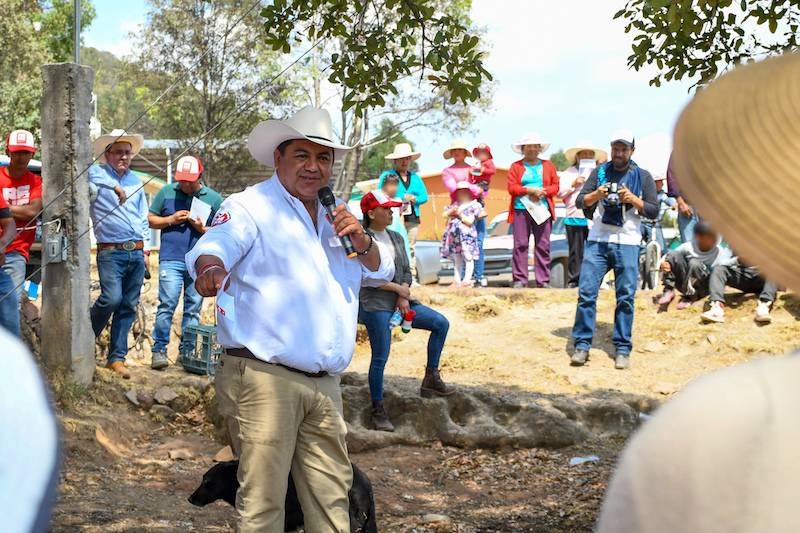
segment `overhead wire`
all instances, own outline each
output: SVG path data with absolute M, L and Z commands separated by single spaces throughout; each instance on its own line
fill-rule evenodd
M 239 112 L 257 96 L 269 87 L 272 86 L 277 79 L 296 66 L 302 59 L 323 42 L 323 40 L 319 40 L 315 43 L 267 82 L 252 95 L 230 112 L 179 154 L 175 159 L 178 159 L 187 153 L 231 117 L 235 114 Z M 68 250 L 87 234 L 101 225 L 105 219 L 113 213 L 124 204 L 120 203 L 113 208 L 89 228 L 84 231 L 64 247 L 64 250 Z M 168 165 L 161 167 L 159 171 L 148 179 L 139 187 L 128 196 L 132 197 L 140 191 L 159 175 L 166 170 Z M 28 281 L 56 259 L 56 257 L 52 257 L 24 279 Z M 0 297 L 0 303 L 12 293 L 10 292 Z M 14 293 L 24 285 L 24 281 L 14 288 Z
M 127 127 L 123 130 L 123 134 L 119 136 L 111 143 L 112 145 L 118 140 L 125 135 L 127 131 L 138 123 L 145 116 L 181 81 L 193 70 L 199 65 L 203 58 L 213 50 L 215 46 L 224 40 L 236 26 L 260 4 L 262 0 L 256 0 L 252 6 L 229 28 L 223 36 L 219 39 L 186 70 L 154 101 Z M 71 187 L 76 183 L 79 178 L 91 168 L 104 154 L 101 153 L 69 183 L 46 205 L 21 228 L 17 229 L 15 239 L 24 231 L 28 229 L 44 212 L 48 208 L 62 195 Z

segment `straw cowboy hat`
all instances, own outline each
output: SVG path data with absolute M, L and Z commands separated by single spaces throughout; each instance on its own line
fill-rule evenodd
M 590 150 L 594 152 L 594 160 L 596 161 L 603 157 L 608 157 L 607 152 L 596 148 L 593 142 L 589 140 L 582 140 L 573 148 L 566 151 L 565 156 L 570 163 L 575 164 L 577 155 L 582 151 Z
M 543 142 L 540 137 L 538 133 L 534 132 L 528 132 L 523 136 L 521 140 L 517 142 L 512 144 L 512 150 L 519 154 L 523 153 L 522 147 L 526 145 L 532 145 L 537 144 L 541 146 L 541 152 L 547 151 L 550 146 L 550 143 Z
M 788 53 L 782 56 L 739 67 L 715 81 L 697 94 L 681 115 L 675 130 L 672 169 L 683 194 L 747 262 L 761 268 L 769 278 L 796 289 L 800 287 L 800 211 L 791 200 L 800 196 L 797 159 L 800 146 L 800 53 Z
M 109 134 L 98 137 L 93 143 L 93 157 L 103 164 L 106 164 L 105 153 L 113 144 L 122 142 L 131 144 L 132 158 L 136 156 L 142 148 L 144 140 L 142 135 L 134 134 L 126 134 L 124 129 L 115 129 Z
M 306 106 L 285 121 L 269 120 L 260 123 L 251 132 L 248 138 L 248 148 L 252 156 L 259 162 L 270 167 L 275 168 L 274 152 L 280 144 L 286 141 L 304 139 L 323 146 L 332 148 L 334 152 L 334 159 L 340 159 L 350 151 L 352 147 L 345 146 L 333 141 L 332 121 L 328 111 L 310 106 Z
M 413 152 L 410 144 L 406 143 L 402 143 L 395 145 L 393 152 L 385 156 L 385 159 L 389 160 L 393 160 L 400 159 L 407 157 L 411 157 L 412 161 L 419 159 L 421 157 L 421 153 L 417 152 Z
M 467 148 L 467 144 L 465 140 L 458 139 L 453 141 L 452 142 L 450 148 L 445 151 L 443 155 L 445 159 L 449 159 L 453 157 L 452 155 L 452 151 L 458 149 L 462 149 L 466 151 L 469 157 L 473 156 L 472 152 Z

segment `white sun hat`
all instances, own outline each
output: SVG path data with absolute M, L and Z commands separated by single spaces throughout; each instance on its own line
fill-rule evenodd
M 400 159 L 407 157 L 411 157 L 412 161 L 419 159 L 421 157 L 421 153 L 417 152 L 413 152 L 410 144 L 406 143 L 402 143 L 395 145 L 393 152 L 385 156 L 385 159 L 389 160 L 393 160 Z
M 512 150 L 517 153 L 522 154 L 522 147 L 526 145 L 532 145 L 537 144 L 541 146 L 541 152 L 544 152 L 548 150 L 550 146 L 550 143 L 544 142 L 541 139 L 539 134 L 535 132 L 529 132 L 523 135 L 522 139 L 512 144 Z
M 340 159 L 353 148 L 342 145 L 334 141 L 331 117 L 327 110 L 321 109 L 311 106 L 306 106 L 285 121 L 269 120 L 260 123 L 251 132 L 248 138 L 248 148 L 252 156 L 259 162 L 270 167 L 275 168 L 274 152 L 280 144 L 286 141 L 304 139 L 323 146 L 332 148 L 334 152 L 334 159 Z
M 136 134 L 128 134 L 122 129 L 115 129 L 109 134 L 98 137 L 93 143 L 93 156 L 102 164 L 106 164 L 105 153 L 114 143 L 128 143 L 131 145 L 132 157 L 135 157 L 142 148 L 144 140 L 142 135 Z
M 594 154 L 593 159 L 596 161 L 602 157 L 608 157 L 607 152 L 596 148 L 593 142 L 589 140 L 583 140 L 578 142 L 576 146 L 566 151 L 565 156 L 569 163 L 575 164 L 576 160 L 577 154 L 583 151 L 593 151 Z
M 452 151 L 457 149 L 461 149 L 466 151 L 469 157 L 473 156 L 472 152 L 468 149 L 466 141 L 461 139 L 458 139 L 451 142 L 450 148 L 445 151 L 443 155 L 445 159 L 449 159 L 453 157 L 452 155 Z

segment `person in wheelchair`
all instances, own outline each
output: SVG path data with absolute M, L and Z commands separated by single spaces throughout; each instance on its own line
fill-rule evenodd
M 668 305 L 675 297 L 678 291 L 683 295 L 676 309 L 685 309 L 709 293 L 709 280 L 714 268 L 718 266 L 732 264 L 734 259 L 730 250 L 722 246 L 720 237 L 708 222 L 702 221 L 695 225 L 693 241 L 683 244 L 676 249 L 668 253 L 661 265 L 664 292 L 658 301 L 659 305 Z

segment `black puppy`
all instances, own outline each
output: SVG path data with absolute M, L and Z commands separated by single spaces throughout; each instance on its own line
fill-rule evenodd
M 202 507 L 217 500 L 221 499 L 234 506 L 239 483 L 237 478 L 238 460 L 216 464 L 205 473 L 201 484 L 189 498 L 189 502 L 198 507 Z M 353 471 L 353 485 L 349 492 L 349 509 L 351 533 L 377 533 L 372 485 L 366 474 L 357 467 L 351 463 Z M 288 480 L 288 488 L 285 503 L 285 518 L 284 531 L 288 532 L 296 530 L 304 524 L 303 514 L 291 473 Z

